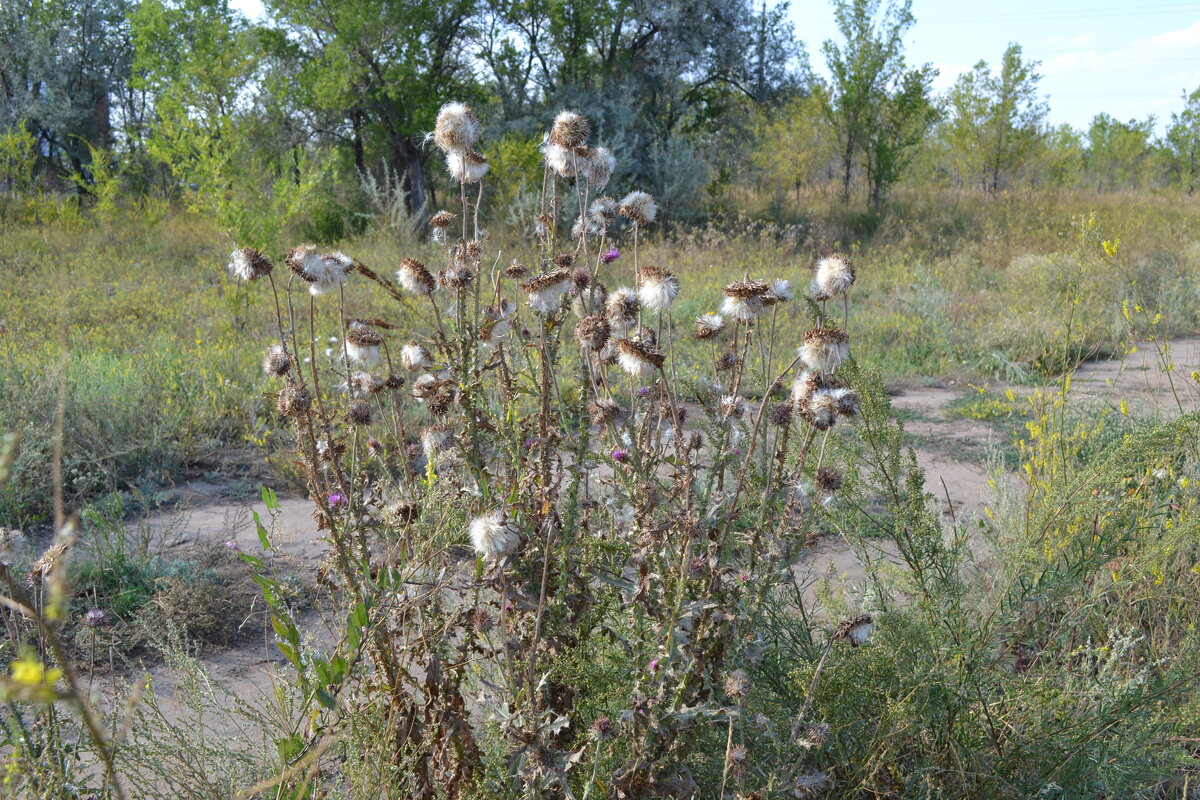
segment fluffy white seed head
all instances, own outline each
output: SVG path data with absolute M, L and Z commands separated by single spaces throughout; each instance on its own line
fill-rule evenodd
M 679 280 L 673 273 L 661 268 L 647 265 L 640 268 L 638 276 L 639 280 L 638 299 L 643 306 L 653 311 L 662 312 L 668 309 L 678 295 L 680 288 Z
M 343 285 L 353 268 L 353 260 L 345 254 L 339 251 L 314 258 L 310 256 L 305 258 L 304 266 L 314 278 L 309 287 L 310 293 L 315 296 L 323 295 L 339 288 Z
M 548 142 L 542 147 L 546 167 L 552 172 L 561 177 L 567 178 L 576 177 L 577 160 L 573 150 Z
M 698 316 L 694 321 L 695 327 L 695 338 L 702 340 L 708 340 L 713 339 L 720 335 L 724 329 L 725 325 L 725 319 L 718 314 L 711 313 Z
M 499 509 L 484 514 L 472 520 L 469 526 L 469 532 L 473 547 L 480 556 L 491 561 L 498 561 L 516 552 L 520 544 L 520 532 L 514 523 Z
M 453 150 L 468 150 L 474 146 L 480 136 L 480 125 L 472 110 L 466 105 L 460 102 L 453 102 L 443 105 L 438 114 L 433 135 L 434 140 L 438 147 L 448 153 Z
M 814 280 L 815 293 L 823 299 L 834 297 L 848 290 L 855 281 L 855 270 L 851 261 L 846 257 L 839 255 L 833 255 L 819 260 Z
M 722 300 L 721 313 L 735 321 L 744 322 L 750 322 L 756 318 L 762 313 L 764 306 L 761 297 L 742 297 L 726 295 Z
M 447 170 L 453 179 L 462 183 L 475 183 L 481 180 L 488 172 L 489 166 L 486 156 L 473 149 L 459 150 L 450 150 L 446 155 Z
M 791 301 L 794 296 L 794 291 L 791 282 L 785 279 L 774 279 L 771 284 L 771 293 L 784 302 Z
M 579 166 L 579 174 L 597 191 L 602 190 L 610 180 L 617 164 L 615 158 L 607 148 L 598 147 L 589 150 L 588 157 Z
M 654 221 L 657 215 L 657 206 L 651 195 L 642 191 L 634 191 L 627 194 L 619 203 L 619 213 L 628 218 L 639 226 L 643 226 Z
M 410 342 L 402 347 L 400 355 L 402 364 L 407 370 L 414 371 L 424 369 L 428 369 L 432 364 L 432 358 L 429 350 L 422 345 L 416 342 Z
M 816 372 L 827 374 L 834 372 L 837 368 L 849 355 L 849 340 L 846 333 L 838 329 L 816 328 L 805 333 L 799 352 L 801 359 L 807 368 Z

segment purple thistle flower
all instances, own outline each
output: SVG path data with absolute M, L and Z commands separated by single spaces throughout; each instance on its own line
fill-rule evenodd
M 227 540 L 225 544 L 228 549 L 233 552 L 239 552 L 242 550 L 235 541 L 231 540 Z
M 623 463 L 629 459 L 629 451 L 622 448 L 617 448 L 612 451 L 611 456 L 613 460 L 619 463 Z
M 740 457 L 741 455 L 742 457 L 742 452 L 740 449 L 736 448 L 732 448 L 731 451 L 732 455 Z
M 347 505 L 347 501 L 346 497 L 340 494 L 334 493 L 329 496 L 328 500 L 330 506 L 335 507 Z
M 637 390 L 637 394 L 641 397 L 645 397 L 649 395 L 651 391 L 651 387 L 639 387 Z
M 84 616 L 84 623 L 90 627 L 98 627 L 104 625 L 107 620 L 107 614 L 103 609 L 97 608 L 92 608 L 87 611 Z
M 601 262 L 605 264 L 611 263 L 620 257 L 620 252 L 618 248 L 615 247 L 601 254 Z
M 656 658 L 650 661 L 648 665 L 650 672 L 656 672 L 659 665 L 660 659 Z

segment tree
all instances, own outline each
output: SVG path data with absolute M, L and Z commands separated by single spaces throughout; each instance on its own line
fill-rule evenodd
M 1085 167 L 1088 175 L 1098 189 L 1108 190 L 1140 187 L 1147 178 L 1146 173 L 1152 150 L 1151 141 L 1154 128 L 1154 118 L 1121 122 L 1104 112 L 1094 117 L 1087 133 L 1088 145 L 1085 157 Z
M 972 71 L 960 76 L 947 96 L 950 116 L 946 137 L 953 158 L 963 183 L 976 182 L 986 191 L 994 193 L 1022 167 L 1036 150 L 1048 107 L 1038 98 L 1037 85 L 1041 76 L 1035 72 L 1038 62 L 1023 60 L 1020 46 L 1014 43 L 1005 50 L 998 73 L 993 74 L 985 61 L 978 62 Z
M 63 0 L 57 3 L 34 0 L 6 0 L 0 7 L 0 126 L 9 126 L 21 119 L 34 136 L 43 168 L 61 177 L 85 173 L 91 147 L 108 148 L 113 138 L 111 99 L 128 77 L 133 56 L 125 17 L 131 5 L 127 0 Z
M 1184 109 L 1180 112 L 1172 114 L 1171 124 L 1166 133 L 1166 145 L 1171 158 L 1172 170 L 1179 185 L 1191 195 L 1195 192 L 1197 179 L 1200 174 L 1200 87 L 1188 95 L 1184 95 Z
M 322 0 L 270 0 L 267 5 L 279 27 L 271 39 L 273 56 L 285 67 L 278 73 L 285 79 L 280 94 L 321 125 L 322 132 L 349 149 L 360 172 L 378 157 L 402 177 L 406 207 L 410 213 L 421 213 L 430 204 L 429 149 L 423 147 L 424 133 L 432 129 L 439 106 L 451 98 L 470 101 L 482 97 L 472 72 L 468 43 L 476 15 L 476 0 L 343 0 L 331 4 Z
M 795 98 L 778 107 L 762 112 L 755 138 L 756 147 L 752 154 L 752 162 L 766 180 L 778 188 L 794 190 L 799 204 L 801 188 L 827 176 L 838 155 L 832 129 L 822 113 L 822 100 L 817 94 Z
M 877 202 L 907 162 L 907 152 L 919 142 L 933 119 L 927 91 L 935 71 L 928 65 L 912 71 L 905 66 L 903 37 L 915 21 L 911 11 L 911 0 L 834 0 L 835 18 L 843 43 L 827 40 L 822 48 L 831 76 L 825 112 L 838 133 L 841 156 L 843 201 L 848 201 L 855 166 L 860 155 L 866 155 L 871 199 Z

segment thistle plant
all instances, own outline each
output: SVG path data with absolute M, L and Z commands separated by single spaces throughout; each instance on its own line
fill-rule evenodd
M 601 797 L 689 796 L 700 788 L 748 792 L 813 785 L 794 759 L 758 763 L 745 735 L 744 705 L 761 650 L 755 624 L 771 591 L 787 584 L 815 511 L 837 496 L 843 477 L 825 448 L 832 427 L 854 423 L 860 399 L 838 374 L 851 355 L 846 322 L 855 268 L 841 256 L 823 260 L 809 298 L 798 304 L 787 276 L 731 276 L 717 312 L 680 320 L 673 310 L 688 281 L 665 265 L 642 263 L 641 246 L 658 215 L 654 197 L 634 189 L 618 200 L 601 194 L 616 168 L 613 153 L 590 143 L 591 126 L 584 116 L 565 110 L 554 119 L 544 142 L 545 170 L 529 251 L 503 265 L 480 225 L 487 166 L 480 123 L 466 105 L 444 105 L 430 138 L 443 153 L 459 202 L 428 220 L 440 257 L 434 266 L 407 257 L 392 271 L 303 244 L 286 253 L 286 274 L 255 250 L 235 251 L 228 269 L 240 280 L 267 284 L 277 335 L 263 359 L 281 417 L 288 421 L 316 517 L 331 546 L 321 582 L 348 609 L 345 636 L 329 654 L 306 649 L 262 559 L 241 552 L 266 588 L 281 645 L 308 697 L 308 734 L 300 737 L 277 781 L 308 785 L 318 779 L 329 739 L 356 725 L 376 724 L 367 755 L 389 764 L 404 796 Z M 349 309 L 344 284 L 359 277 L 380 286 L 388 307 Z M 692 756 L 713 730 L 727 740 L 719 774 L 706 776 Z M 798 351 L 785 355 L 779 315 L 812 323 Z M 807 750 L 809 724 L 798 724 L 782 749 Z M 837 635 L 859 645 L 871 629 L 868 617 Z M 317 304 L 336 305 L 337 328 L 321 330 Z M 396 322 L 432 312 L 432 323 L 422 330 Z M 337 338 L 330 357 L 318 357 L 328 336 Z M 269 528 L 259 523 L 263 547 L 270 547 Z

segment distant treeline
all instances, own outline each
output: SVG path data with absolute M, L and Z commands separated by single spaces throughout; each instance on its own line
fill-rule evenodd
M 1013 43 L 992 66 L 982 60 L 941 96 L 931 91 L 936 69 L 906 62 L 902 39 L 915 22 L 909 0 L 833 0 L 839 37 L 818 47 L 830 78 L 816 75 L 784 5 L 746 0 L 346 0 L 267 0 L 265 21 L 250 21 L 222 0 L 13 0 L 0 5 L 0 188 L 11 196 L 68 189 L 100 205 L 131 196 L 184 201 L 214 216 L 239 239 L 265 242 L 277 233 L 280 220 L 304 214 L 336 236 L 382 216 L 392 223 L 433 213 L 451 186 L 425 137 L 441 104 L 454 98 L 472 104 L 485 126 L 483 146 L 493 178 L 488 199 L 514 220 L 524 217 L 541 182 L 539 145 L 553 113 L 569 107 L 590 117 L 594 140 L 617 153 L 616 186 L 639 186 L 657 195 L 667 220 L 694 220 L 727 206 L 731 190 L 749 188 L 784 201 L 817 190 L 835 192 L 849 202 L 880 204 L 897 183 L 945 185 L 990 192 L 1032 187 L 1195 190 L 1200 163 L 1200 88 L 1187 94 L 1159 137 L 1154 119 L 1122 121 L 1100 112 L 1085 132 L 1049 124 L 1037 66 Z

